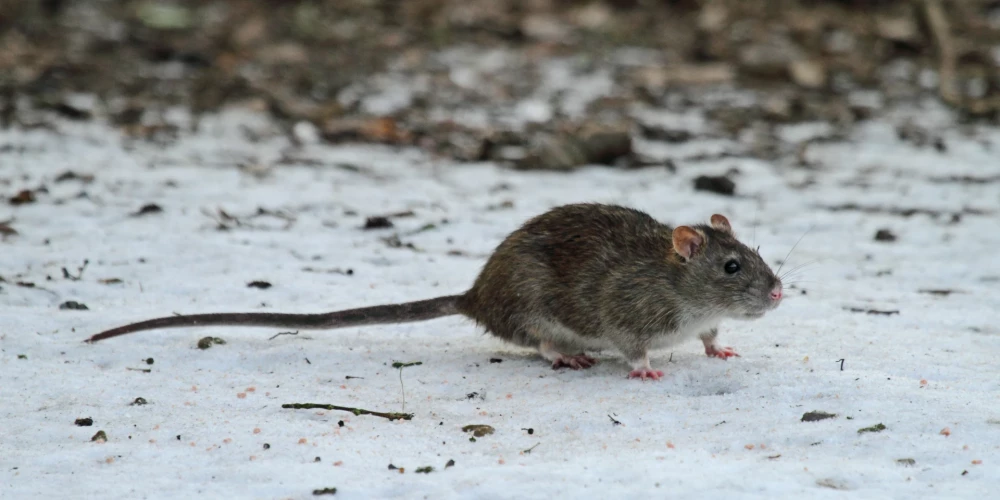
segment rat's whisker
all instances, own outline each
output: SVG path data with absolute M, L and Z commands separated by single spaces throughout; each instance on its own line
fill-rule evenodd
M 802 276 L 811 266 L 818 261 L 811 261 L 797 266 L 793 268 L 782 273 L 779 277 L 780 280 L 785 281 L 789 279 L 794 279 L 798 276 Z
M 815 283 L 818 281 L 814 280 L 803 280 L 795 279 L 797 280 L 793 280 L 786 283 L 786 286 L 791 286 L 799 284 L 808 283 Z
M 791 287 L 795 285 L 806 284 L 813 284 L 818 282 L 814 280 L 794 280 L 785 284 L 786 287 Z
M 788 259 L 797 246 L 802 240 L 802 239 L 815 227 L 811 225 L 800 237 L 792 247 L 786 255 L 779 266 L 779 267 L 775 274 L 778 274 L 784 264 Z
M 783 273 L 780 278 L 783 282 L 787 280 L 794 280 L 800 277 L 804 276 L 805 269 L 801 269 L 797 270 L 794 270 Z
M 810 261 L 802 264 L 800 264 L 791 269 L 787 271 L 783 274 L 778 277 L 783 280 L 785 277 L 791 275 L 797 271 L 803 270 L 808 267 L 819 262 L 818 258 L 817 260 Z

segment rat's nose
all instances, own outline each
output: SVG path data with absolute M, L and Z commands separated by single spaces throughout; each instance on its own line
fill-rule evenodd
M 782 297 L 782 286 L 779 284 L 773 288 L 769 295 L 772 301 L 779 301 Z

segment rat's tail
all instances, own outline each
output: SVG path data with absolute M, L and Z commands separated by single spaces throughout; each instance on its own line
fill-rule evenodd
M 92 343 L 109 338 L 145 330 L 164 328 L 207 326 L 233 326 L 274 327 L 298 329 L 329 329 L 391 323 L 401 323 L 427 320 L 445 316 L 460 314 L 455 304 L 462 295 L 454 295 L 398 304 L 389 304 L 316 314 L 292 314 L 259 312 L 247 313 L 214 313 L 163 317 L 130 324 L 115 328 L 96 334 L 84 341 Z

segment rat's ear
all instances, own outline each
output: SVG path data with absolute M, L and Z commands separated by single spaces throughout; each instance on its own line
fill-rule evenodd
M 686 260 L 690 259 L 694 255 L 695 255 L 704 242 L 703 236 L 689 226 L 679 226 L 673 230 L 672 237 L 672 243 L 675 251 Z
M 710 222 L 713 228 L 717 230 L 729 233 L 732 233 L 732 229 L 730 224 L 727 218 L 720 214 L 715 214 L 711 216 Z

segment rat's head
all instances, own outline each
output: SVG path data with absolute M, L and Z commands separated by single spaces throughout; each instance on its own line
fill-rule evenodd
M 683 261 L 684 271 L 682 280 L 685 286 L 686 298 L 706 308 L 708 313 L 731 318 L 751 319 L 761 317 L 768 311 L 777 307 L 782 299 L 782 283 L 758 253 L 737 240 L 728 221 L 723 215 L 712 215 L 710 225 L 681 226 L 674 229 L 672 235 L 673 249 Z

